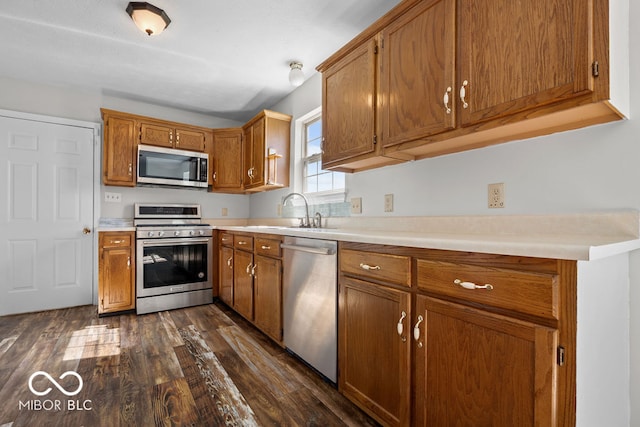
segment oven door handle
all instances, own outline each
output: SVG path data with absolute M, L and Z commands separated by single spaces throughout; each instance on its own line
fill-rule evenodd
M 143 240 L 142 243 L 145 246 L 155 246 L 178 245 L 187 245 L 196 244 L 200 243 L 207 244 L 212 241 L 212 238 L 207 239 L 187 238 L 183 238 L 179 239 L 165 239 L 147 240 Z

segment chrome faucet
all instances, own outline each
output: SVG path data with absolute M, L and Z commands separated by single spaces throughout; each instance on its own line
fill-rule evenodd
M 305 218 L 300 227 L 307 228 L 311 227 L 311 224 L 309 216 L 309 211 L 308 200 L 303 194 L 295 192 L 292 192 L 285 196 L 282 201 L 282 205 L 284 206 L 288 200 L 289 199 L 294 196 L 299 196 L 304 200 L 305 208 Z

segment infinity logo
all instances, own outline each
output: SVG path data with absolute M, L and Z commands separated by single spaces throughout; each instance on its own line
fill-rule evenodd
M 68 371 L 62 374 L 58 379 L 63 379 L 70 375 L 75 376 L 78 380 L 79 384 L 77 389 L 75 391 L 69 392 L 62 387 L 58 382 L 46 372 L 42 371 L 37 371 L 30 376 L 28 386 L 32 393 L 38 396 L 42 396 L 46 395 L 51 392 L 52 388 L 50 387 L 45 390 L 41 392 L 37 391 L 33 388 L 33 382 L 34 378 L 40 375 L 44 376 L 64 394 L 67 396 L 73 396 L 78 394 L 81 390 L 83 386 L 83 381 L 81 376 L 77 373 L 73 371 Z

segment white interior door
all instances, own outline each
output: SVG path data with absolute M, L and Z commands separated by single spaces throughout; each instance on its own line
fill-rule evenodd
M 69 125 L 0 116 L 0 210 L 0 315 L 19 313 L 91 304 L 93 300 L 93 234 L 84 234 L 83 229 L 91 230 L 93 222 L 93 129 Z

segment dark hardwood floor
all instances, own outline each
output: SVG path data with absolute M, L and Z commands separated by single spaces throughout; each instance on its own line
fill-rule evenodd
M 333 387 L 223 304 L 208 305 L 138 316 L 130 314 L 98 318 L 95 305 L 21 315 L 0 317 L 0 426 L 222 426 L 364 426 L 377 424 L 337 392 Z

